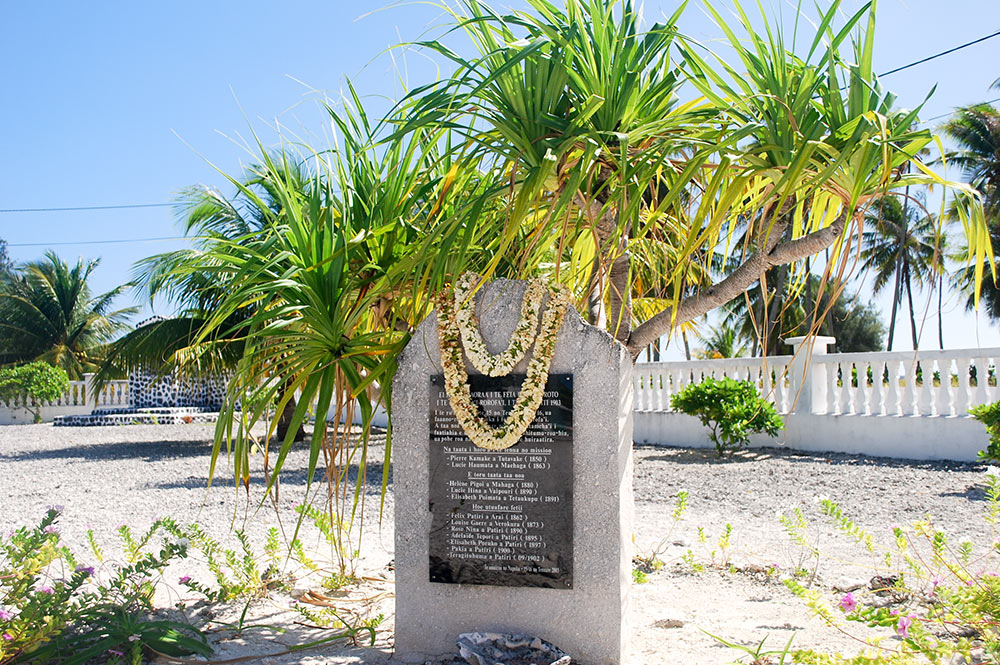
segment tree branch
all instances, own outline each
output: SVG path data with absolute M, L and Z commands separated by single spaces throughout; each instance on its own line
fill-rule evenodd
M 790 263 L 818 253 L 832 245 L 844 231 L 847 216 L 846 211 L 828 227 L 790 241 L 780 242 L 786 222 L 775 225 L 765 243 L 764 250 L 753 255 L 722 280 L 680 301 L 675 316 L 673 307 L 663 310 L 637 327 L 628 338 L 627 346 L 634 360 L 643 349 L 654 340 L 670 332 L 673 327 L 694 319 L 731 300 L 743 293 L 769 268 Z

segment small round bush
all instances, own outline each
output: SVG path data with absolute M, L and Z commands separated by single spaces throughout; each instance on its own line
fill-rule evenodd
M 710 438 L 715 444 L 719 456 L 747 444 L 751 434 L 764 432 L 773 437 L 784 428 L 784 423 L 772 404 L 761 397 L 755 385 L 748 381 L 739 381 L 729 378 L 717 379 L 707 378 L 700 383 L 687 385 L 671 398 L 671 406 L 677 411 L 696 417 L 711 430 Z
M 990 441 L 986 450 L 978 453 L 979 458 L 988 462 L 1000 462 L 1000 401 L 973 407 L 969 409 L 969 414 L 984 424 L 990 437 Z
M 0 369 L 0 400 L 10 404 L 24 398 L 23 406 L 31 412 L 31 406 L 35 407 L 33 413 L 35 423 L 41 422 L 40 410 L 42 403 L 56 400 L 65 393 L 69 386 L 68 374 L 61 368 L 50 365 L 44 362 L 33 362 L 24 365 L 8 368 Z

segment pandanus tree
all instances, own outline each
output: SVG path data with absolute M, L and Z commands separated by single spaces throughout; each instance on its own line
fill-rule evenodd
M 96 296 L 92 295 L 88 281 L 99 260 L 78 260 L 75 265 L 68 264 L 49 250 L 42 259 L 19 266 L 0 276 L 0 365 L 37 361 L 42 361 L 65 370 L 72 380 L 80 380 L 85 372 L 94 372 L 103 360 L 106 345 L 127 329 L 127 319 L 136 312 L 136 308 L 113 309 L 113 302 L 125 290 L 124 286 Z
M 377 398 L 390 407 L 395 360 L 417 323 L 430 312 L 432 297 L 469 269 L 487 276 L 543 276 L 568 286 L 579 309 L 637 354 L 653 341 L 767 280 L 768 271 L 830 249 L 827 276 L 842 273 L 856 252 L 866 206 L 890 190 L 941 179 L 921 164 L 908 174 L 901 168 L 932 140 L 929 132 L 911 132 L 916 112 L 899 113 L 874 79 L 871 61 L 874 13 L 870 5 L 835 28 L 839 2 L 823 13 L 805 54 L 796 54 L 772 27 L 760 38 L 741 11 L 738 34 L 715 15 L 741 65 L 731 66 L 678 35 L 677 14 L 645 30 L 631 3 L 611 0 L 568 0 L 564 6 L 529 0 L 530 11 L 499 14 L 478 0 L 463 0 L 440 37 L 420 43 L 455 66 L 443 80 L 415 88 L 382 120 L 370 121 L 352 87 L 343 111 L 331 112 L 337 141 L 333 149 L 303 156 L 310 167 L 309 187 L 297 188 L 279 159 L 262 150 L 261 176 L 272 182 L 277 209 L 239 178 L 230 182 L 261 216 L 261 230 L 237 236 L 209 235 L 196 260 L 170 268 L 183 278 L 227 286 L 189 345 L 192 354 L 207 353 L 217 338 L 241 343 L 228 403 L 216 433 L 216 456 L 224 443 L 233 447 L 237 482 L 249 483 L 250 426 L 297 399 L 290 425 L 293 431 L 314 411 L 308 479 L 324 457 L 330 509 L 344 526 L 362 494 L 342 489 L 351 461 L 365 465 L 367 435 L 350 445 L 346 422 L 355 403 L 367 425 Z M 972 256 L 985 257 L 982 209 L 971 187 L 954 186 L 967 201 L 963 218 Z M 269 466 L 272 486 L 293 442 L 288 433 Z M 474 55 L 448 44 L 457 34 L 472 40 Z M 702 92 L 702 99 L 682 101 L 686 81 Z M 851 38 L 857 49 L 847 57 L 840 50 Z
M 762 16 L 764 31 L 757 30 L 738 2 L 735 28 L 706 3 L 736 59 L 713 56 L 706 48 L 679 37 L 676 14 L 644 31 L 632 3 L 601 0 L 568 0 L 564 8 L 543 0 L 529 0 L 531 11 L 499 14 L 476 0 L 466 0 L 455 13 L 455 26 L 470 37 L 478 53 L 470 60 L 439 40 L 424 45 L 456 62 L 456 72 L 440 83 L 412 92 L 414 111 L 399 133 L 427 127 L 446 128 L 463 137 L 465 167 L 485 172 L 499 185 L 487 194 L 505 200 L 500 215 L 458 219 L 438 232 L 460 239 L 491 225 L 488 273 L 496 274 L 505 260 L 518 276 L 542 272 L 574 287 L 579 306 L 637 355 L 653 340 L 739 296 L 757 282 L 766 290 L 783 289 L 790 273 L 782 268 L 828 249 L 832 252 L 819 289 L 843 275 L 857 250 L 867 207 L 893 189 L 943 180 L 917 161 L 917 154 L 933 140 L 929 131 L 913 131 L 917 111 L 896 111 L 893 96 L 881 89 L 872 69 L 875 12 L 871 2 L 838 26 L 839 1 L 821 13 L 803 52 L 793 50 L 802 37 L 794 34 L 790 42 Z M 970 187 L 952 185 L 969 203 L 963 217 L 974 256 L 985 256 L 982 209 Z M 674 244 L 654 272 L 639 267 L 634 249 L 659 237 Z M 632 300 L 652 292 L 661 295 L 658 310 L 638 320 Z M 727 270 L 712 280 L 691 281 L 693 262 L 706 275 L 721 251 Z M 453 276 L 430 262 L 428 285 L 443 286 Z M 704 98 L 683 104 L 679 98 L 684 81 L 692 84 Z M 659 275 L 655 283 L 636 279 L 641 273 Z M 764 332 L 774 310 L 763 313 Z

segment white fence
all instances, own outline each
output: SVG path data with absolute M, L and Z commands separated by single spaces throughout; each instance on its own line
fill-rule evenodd
M 782 445 L 805 451 L 831 451 L 916 459 L 947 459 L 973 461 L 989 441 L 983 425 L 968 415 L 968 407 L 1000 399 L 996 369 L 1000 348 L 880 353 L 827 354 L 826 347 L 836 340 L 820 337 L 811 339 L 795 338 L 787 340 L 796 349 L 792 356 L 636 364 L 634 378 L 636 442 L 686 446 L 711 446 L 706 430 L 695 418 L 674 412 L 669 399 L 684 386 L 708 377 L 750 379 L 784 416 L 786 429 L 776 440 L 765 436 L 752 437 L 751 445 Z
M 129 406 L 128 380 L 118 380 L 109 382 L 99 392 L 94 389 L 92 374 L 86 374 L 83 381 L 71 381 L 67 392 L 55 401 L 42 403 L 40 414 L 44 422 L 51 422 L 57 415 L 86 415 L 98 408 L 121 408 Z M 30 398 L 24 397 L 9 403 L 0 401 L 0 425 L 33 423 L 35 408 L 34 403 Z

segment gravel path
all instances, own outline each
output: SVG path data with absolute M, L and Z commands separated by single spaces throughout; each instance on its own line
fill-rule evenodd
M 748 643 L 772 632 L 775 645 L 797 631 L 796 645 L 844 649 L 857 645 L 821 626 L 781 585 L 754 574 L 692 573 L 681 557 L 690 550 L 692 559 L 703 564 L 725 560 L 748 572 L 776 563 L 786 571 L 802 565 L 814 571 L 823 589 L 871 577 L 871 557 L 859 556 L 860 548 L 827 526 L 818 511 L 817 496 L 833 498 L 881 543 L 890 543 L 890 525 L 922 519 L 928 511 L 955 542 L 966 537 L 980 544 L 992 542 L 992 531 L 983 519 L 985 507 L 981 465 L 897 461 L 842 455 L 799 455 L 778 448 L 743 452 L 726 461 L 716 460 L 714 451 L 639 447 L 635 458 L 636 541 L 639 554 L 657 553 L 667 565 L 634 593 L 635 662 L 725 663 L 739 655 L 714 643 L 702 630 Z M 304 497 L 307 454 L 303 447 L 292 452 L 286 464 L 277 514 L 268 506 L 254 517 L 251 512 L 263 495 L 259 472 L 248 491 L 234 488 L 229 465 L 221 463 L 212 489 L 205 491 L 212 427 L 201 425 L 59 428 L 46 425 L 0 426 L 0 483 L 4 500 L 0 530 L 37 521 L 49 504 L 66 506 L 60 525 L 65 540 L 74 550 L 85 551 L 86 529 L 93 528 L 102 543 L 113 543 L 116 526 L 124 522 L 139 528 L 166 514 L 183 523 L 198 520 L 211 535 L 232 545 L 231 528 L 243 528 L 259 543 L 270 526 L 294 524 L 293 506 Z M 378 524 L 382 447 L 379 440 L 373 446 L 363 513 L 367 521 L 361 568 L 382 571 L 392 555 L 391 494 L 386 499 L 386 523 Z M 375 649 L 359 652 L 333 647 L 291 660 L 269 659 L 269 663 L 385 662 L 391 652 L 391 617 L 387 618 Z M 810 524 L 807 538 L 822 551 L 819 564 L 788 538 L 778 521 L 778 513 L 789 515 L 798 506 Z M 218 656 L 240 654 L 239 647 L 267 654 L 274 642 L 250 642 L 242 645 L 224 645 Z M 676 524 L 672 515 L 678 490 L 689 492 L 687 512 Z M 727 523 L 732 525 L 731 548 L 722 554 L 717 541 Z M 307 545 L 320 546 L 315 531 L 308 531 Z M 708 539 L 698 541 L 699 525 Z

